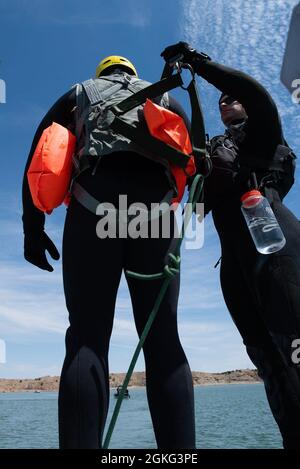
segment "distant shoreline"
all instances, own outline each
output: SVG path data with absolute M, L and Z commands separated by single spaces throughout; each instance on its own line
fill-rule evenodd
M 231 384 L 258 384 L 262 382 L 258 376 L 257 371 L 252 369 L 245 369 L 243 370 L 236 370 L 217 373 L 195 372 L 192 373 L 194 386 L 218 385 Z M 45 376 L 33 379 L 8 379 L 0 378 L 0 393 L 15 392 L 45 392 L 58 391 L 60 376 Z M 134 372 L 129 384 L 128 388 L 145 387 L 146 383 L 145 374 L 144 372 Z M 110 373 L 110 387 L 115 388 L 123 383 L 125 377 L 125 373 Z

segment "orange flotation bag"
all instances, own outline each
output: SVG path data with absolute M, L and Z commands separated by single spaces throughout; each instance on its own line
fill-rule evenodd
M 27 174 L 30 189 L 34 205 L 40 210 L 49 214 L 57 207 L 69 199 L 68 194 L 72 172 L 72 157 L 74 153 L 76 144 L 76 137 L 68 129 L 57 123 L 53 122 L 51 126 L 44 130 L 33 155 Z
M 186 154 L 191 155 L 192 151 L 192 146 L 187 128 L 184 121 L 180 116 L 173 112 L 154 103 L 149 99 L 147 99 L 144 108 L 144 115 L 150 134 L 154 137 L 176 148 Z M 182 199 L 187 181 L 187 177 L 195 174 L 196 170 L 195 162 L 193 156 L 191 156 L 185 168 L 178 167 L 174 164 L 170 163 L 170 170 L 175 180 L 177 188 L 177 196 L 173 198 L 172 203 L 179 203 Z

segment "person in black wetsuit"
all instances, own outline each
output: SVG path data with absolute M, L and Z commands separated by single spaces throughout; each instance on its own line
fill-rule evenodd
M 162 55 L 168 61 L 177 56 L 184 62 L 190 63 L 198 74 L 221 91 L 219 106 L 222 120 L 227 128 L 225 134 L 213 138 L 211 142 L 211 156 L 213 169 L 205 184 L 205 213 L 212 211 L 213 220 L 220 238 L 222 254 L 221 269 L 221 287 L 227 307 L 242 337 L 249 356 L 264 382 L 269 404 L 282 435 L 284 448 L 300 448 L 300 365 L 295 352 L 300 334 L 300 223 L 282 201 L 294 181 L 295 157 L 285 142 L 276 105 L 264 87 L 245 73 L 214 62 L 206 55 L 181 42 L 165 49 Z M 286 245 L 278 252 L 268 255 L 257 253 L 241 211 L 240 197 L 252 187 L 254 171 L 258 185 L 268 199 L 286 238 Z
M 99 239 L 96 233 L 96 227 L 99 217 L 87 209 L 73 196 L 67 211 L 63 239 L 63 273 L 64 289 L 70 324 L 66 334 L 66 355 L 62 371 L 59 394 L 59 434 L 60 448 L 100 448 L 109 404 L 109 381 L 108 350 L 112 330 L 116 297 L 122 271 L 129 270 L 148 274 L 161 271 L 165 265 L 172 241 L 172 234 L 167 238 L 114 238 Z M 195 448 L 194 402 L 192 378 L 190 369 L 179 339 L 177 327 L 177 306 L 179 290 L 178 274 L 171 282 L 143 348 L 146 367 L 147 395 L 158 448 Z M 170 189 L 170 180 L 166 175 L 166 167 L 133 151 L 116 151 L 112 149 L 98 160 L 93 157 L 89 159 L 90 166 L 77 177 L 77 182 L 99 201 L 111 203 L 118 207 L 120 193 L 128 196 L 128 205 L 138 201 L 148 205 L 160 201 Z M 53 270 L 45 255 L 46 249 L 55 260 L 60 256 L 55 246 L 44 231 L 45 215 L 33 205 L 26 175 L 36 146 L 43 131 L 54 121 L 75 132 L 76 122 L 76 91 L 74 87 L 59 99 L 44 117 L 36 132 L 26 165 L 23 183 L 23 201 L 24 251 L 25 259 L 40 268 L 49 271 Z M 130 293 L 136 328 L 140 336 L 162 285 L 163 280 L 145 282 L 126 277 Z M 97 76 L 128 83 L 135 77 L 135 69 L 121 64 L 116 67 L 104 61 L 106 66 Z M 180 115 L 189 123 L 180 105 L 169 95 L 169 109 Z

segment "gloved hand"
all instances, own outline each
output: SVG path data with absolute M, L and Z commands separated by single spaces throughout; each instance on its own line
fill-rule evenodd
M 191 47 L 188 43 L 181 41 L 177 43 L 169 46 L 165 48 L 163 52 L 160 55 L 163 57 L 165 61 L 170 63 L 171 61 L 171 64 L 178 60 L 180 60 L 189 63 L 194 59 L 197 52 L 195 49 Z
M 58 260 L 61 257 L 56 247 L 52 241 L 44 231 L 39 231 L 37 232 L 33 232 L 25 233 L 24 242 L 24 256 L 27 261 L 38 267 L 43 270 L 48 270 L 46 271 L 53 272 L 53 268 L 48 262 L 46 255 L 46 250 L 54 260 Z
M 167 63 L 168 63 L 172 66 L 176 61 L 179 61 L 190 64 L 194 69 L 197 73 L 197 69 L 200 64 L 207 60 L 211 60 L 208 55 L 198 51 L 190 46 L 188 43 L 181 41 L 165 48 L 161 55 Z

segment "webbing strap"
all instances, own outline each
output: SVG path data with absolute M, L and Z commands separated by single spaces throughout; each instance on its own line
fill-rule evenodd
M 74 182 L 73 186 L 72 187 L 72 194 L 76 199 L 79 202 L 87 209 L 93 213 L 96 214 L 97 208 L 100 203 L 100 202 L 85 190 L 78 182 Z
M 93 104 L 97 102 L 102 100 L 102 95 L 100 91 L 95 84 L 93 79 L 89 79 L 82 83 L 82 85 L 88 97 L 91 104 Z
M 103 102 L 109 98 L 112 95 L 118 91 L 123 87 L 123 83 L 117 82 L 119 83 L 111 83 L 110 81 L 110 86 L 107 86 L 104 90 L 100 91 L 95 83 L 95 80 L 91 79 L 89 79 L 82 83 L 82 85 L 86 93 L 91 105 L 94 105 L 99 102 Z
M 84 118 L 81 111 L 82 111 L 82 86 L 81 84 L 77 84 L 75 89 L 76 95 L 76 126 L 75 128 L 77 143 L 79 142 L 83 127 L 84 123 Z
M 187 89 L 189 95 L 191 107 L 191 137 L 193 150 L 193 154 L 195 158 L 203 158 L 207 156 L 206 147 L 206 139 L 205 132 L 200 131 L 205 128 L 204 125 L 203 113 L 201 107 L 200 100 L 197 88 L 194 77 L 189 85 Z
M 142 104 L 148 99 L 152 99 L 165 93 L 179 86 L 183 85 L 182 79 L 179 73 L 178 73 L 153 84 L 135 93 L 116 105 L 110 108 L 115 115 L 120 115 Z
M 94 197 L 85 189 L 77 182 L 74 182 L 72 189 L 72 194 L 81 205 L 94 214 L 97 214 L 97 208 L 102 203 Z M 160 202 L 152 209 L 147 211 L 147 213 L 145 217 L 145 221 L 153 220 L 158 218 L 168 211 L 174 194 L 173 189 L 170 189 L 166 194 Z M 128 222 L 131 218 L 135 218 L 137 215 L 128 216 L 127 211 L 124 213 L 121 211 L 113 209 L 114 215 L 117 215 L 122 222 Z
M 206 177 L 211 173 L 212 167 L 210 156 L 206 148 L 206 138 L 203 114 L 200 102 L 200 99 L 193 71 L 192 71 L 190 66 L 181 62 L 182 57 L 177 57 L 176 61 L 174 57 L 174 66 L 166 62 L 161 78 L 171 77 L 175 66 L 175 62 L 179 60 L 179 68 L 187 68 L 192 72 L 193 78 L 188 87 L 184 88 L 188 91 L 191 107 L 191 139 L 193 151 L 192 152 L 195 158 L 196 166 L 198 161 L 203 172 L 203 176 Z

